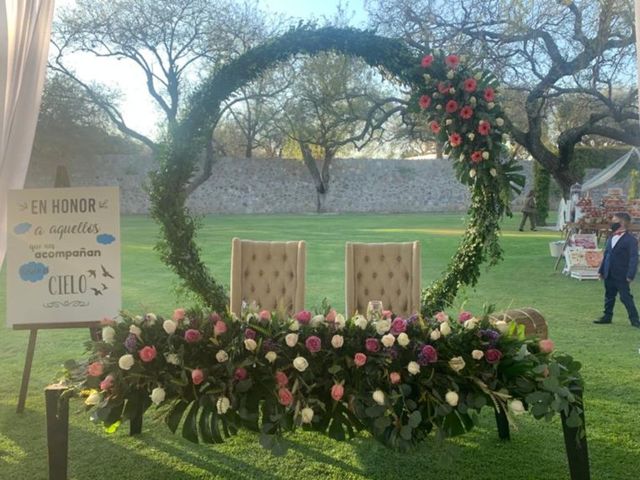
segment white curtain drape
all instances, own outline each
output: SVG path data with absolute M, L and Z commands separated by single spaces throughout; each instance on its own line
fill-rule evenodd
M 7 193 L 9 189 L 18 189 L 23 188 L 28 167 L 40 104 L 45 74 L 54 4 L 54 0 L 0 0 L 0 266 L 2 265 L 6 251 L 7 233 Z
M 640 160 L 640 152 L 634 147 L 628 152 L 613 163 L 584 182 L 581 187 L 583 192 L 593 189 L 606 183 L 610 180 L 631 160 Z

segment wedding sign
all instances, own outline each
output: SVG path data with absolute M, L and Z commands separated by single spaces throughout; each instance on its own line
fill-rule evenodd
M 88 322 L 115 317 L 121 308 L 121 289 L 119 191 L 117 187 L 91 187 L 87 188 L 60 188 L 15 190 L 9 192 L 8 220 L 7 291 L 7 321 L 9 325 L 27 324 Z

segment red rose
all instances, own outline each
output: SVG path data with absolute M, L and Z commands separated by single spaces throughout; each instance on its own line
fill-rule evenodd
M 462 144 L 462 138 L 458 133 L 454 133 L 449 136 L 449 143 L 452 147 L 456 147 Z
M 380 348 L 380 344 L 376 338 L 367 338 L 365 342 L 365 347 L 367 351 L 372 352 L 378 352 Z
M 445 108 L 446 112 L 450 114 L 455 112 L 458 108 L 458 104 L 455 100 L 451 100 L 449 101 L 448 101 Z
M 204 372 L 200 369 L 194 369 L 191 373 L 192 381 L 194 385 L 198 385 L 202 383 L 204 380 Z
M 449 83 L 447 82 L 440 82 L 437 87 L 439 92 L 439 93 L 443 94 L 443 95 L 448 93 L 451 87 Z
M 367 356 L 365 354 L 361 353 L 356 353 L 354 357 L 354 362 L 357 367 L 360 367 L 366 364 L 367 360 Z
M 293 396 L 291 392 L 286 388 L 280 388 L 278 392 L 278 396 L 279 402 L 282 405 L 286 407 L 290 406 L 293 402 Z
M 460 62 L 459 56 L 454 54 L 450 54 L 452 55 L 448 55 L 445 59 L 445 63 L 450 69 L 454 69 L 458 67 Z
M 477 87 L 477 81 L 473 78 L 469 78 L 464 81 L 464 90 L 470 93 L 475 91 Z
M 283 372 L 278 370 L 275 374 L 275 376 L 276 382 L 279 387 L 284 387 L 288 385 L 288 379 L 287 375 Z
M 493 364 L 495 364 L 499 362 L 502 357 L 502 352 L 496 349 L 488 349 L 485 353 L 485 357 L 488 363 Z
M 471 156 L 471 161 L 476 164 L 481 162 L 482 160 L 482 152 L 480 151 L 474 151 Z
M 87 371 L 88 375 L 94 377 L 98 377 L 102 375 L 103 371 L 103 367 L 101 363 L 97 362 L 93 362 L 88 366 Z
M 493 88 L 491 87 L 487 87 L 484 91 L 484 99 L 488 102 L 493 102 L 495 98 L 495 92 Z
M 240 367 L 235 370 L 234 375 L 234 379 L 238 381 L 241 381 L 246 379 L 248 375 L 246 369 L 241 367 Z
M 486 136 L 490 133 L 491 127 L 488 121 L 480 121 L 478 127 L 478 131 L 481 135 Z
M 422 110 L 426 109 L 430 106 L 431 100 L 431 98 L 427 95 L 422 95 L 419 99 L 419 105 Z
M 316 353 L 320 351 L 321 349 L 321 340 L 319 337 L 315 336 L 311 336 L 306 339 L 305 344 L 306 348 L 312 353 Z
M 198 330 L 194 329 L 188 329 L 187 331 L 186 329 L 184 336 L 185 340 L 189 343 L 194 343 L 198 342 L 201 338 L 201 334 Z
M 305 325 L 309 323 L 311 319 L 311 312 L 302 310 L 296 314 L 296 320 L 301 324 Z
M 142 361 L 147 363 L 152 361 L 156 358 L 157 352 L 155 346 L 145 346 L 138 352 L 139 356 Z
M 425 360 L 429 363 L 433 363 L 437 362 L 438 358 L 438 354 L 436 349 L 431 345 L 426 345 L 421 349 L 421 353 Z
M 427 68 L 431 66 L 433 62 L 434 58 L 433 55 L 429 54 L 424 56 L 421 61 L 421 65 L 423 68 Z
M 468 105 L 465 105 L 460 111 L 460 117 L 466 120 L 470 119 L 473 115 L 474 111 L 472 107 Z
M 440 132 L 441 128 L 439 123 L 436 121 L 432 121 L 430 124 L 431 131 L 435 134 L 441 133 Z

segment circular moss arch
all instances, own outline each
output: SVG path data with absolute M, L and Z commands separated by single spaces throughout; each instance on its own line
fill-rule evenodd
M 451 126 L 458 128 L 458 119 L 443 102 L 449 96 L 463 95 L 453 84 L 456 78 L 473 78 L 455 55 L 447 57 L 437 53 L 420 58 L 401 40 L 382 37 L 371 32 L 330 27 L 319 29 L 305 27 L 294 29 L 247 52 L 225 66 L 204 82 L 192 95 L 184 118 L 169 134 L 161 155 L 161 169 L 153 174 L 150 191 L 152 216 L 159 222 L 163 239 L 156 246 L 163 260 L 207 306 L 220 311 L 226 310 L 228 298 L 222 285 L 215 280 L 202 260 L 196 238 L 199 222 L 186 208 L 189 182 L 195 173 L 199 155 L 205 150 L 213 127 L 217 123 L 222 103 L 241 87 L 255 80 L 269 68 L 298 54 L 312 55 L 326 50 L 358 57 L 415 92 L 412 110 L 419 114 L 424 109 L 434 131 L 445 142 L 445 153 L 457 159 L 454 166 L 459 179 L 469 185 L 471 197 L 467 230 L 445 274 L 422 292 L 422 314 L 430 314 L 452 303 L 459 289 L 476 283 L 480 273 L 480 265 L 487 259 L 494 264 L 503 255 L 498 242 L 499 220 L 509 209 L 511 184 L 522 182 L 513 163 L 499 161 L 502 144 L 501 130 L 494 128 L 489 135 L 475 137 L 473 124 L 460 126 L 460 135 L 451 140 Z M 491 161 L 476 164 L 467 162 L 473 149 L 482 147 Z M 486 122 L 502 111 L 496 102 L 491 102 L 492 115 L 478 109 L 479 123 Z M 495 86 L 495 80 L 486 72 L 474 76 Z M 434 106 L 430 112 L 424 99 L 427 95 Z M 471 96 L 465 93 L 461 100 L 468 100 Z

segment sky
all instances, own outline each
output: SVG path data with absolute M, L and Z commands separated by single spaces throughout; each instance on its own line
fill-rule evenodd
M 122 92 L 121 111 L 128 125 L 134 129 L 148 136 L 153 137 L 157 130 L 158 120 L 162 118 L 150 97 L 145 85 L 145 79 L 141 71 L 128 61 L 103 58 L 99 59 L 87 54 L 82 55 L 78 54 L 70 58 L 68 63 L 83 81 L 96 81 L 118 89 Z M 275 13 L 281 13 L 286 17 L 305 18 L 331 16 L 336 10 L 341 0 L 259 0 L 260 7 Z M 348 12 L 353 12 L 353 26 L 363 26 L 366 22 L 366 13 L 364 9 L 364 0 L 341 1 Z M 56 9 L 72 6 L 76 0 L 56 0 Z

